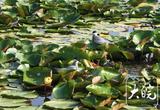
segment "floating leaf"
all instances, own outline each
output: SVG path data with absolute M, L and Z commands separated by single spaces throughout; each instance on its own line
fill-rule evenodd
M 20 91 L 8 90 L 4 90 L 0 92 L 0 95 L 4 97 L 15 98 L 27 98 L 25 99 L 36 98 L 38 96 L 36 92 L 34 91 Z
M 14 108 L 14 110 L 37 110 L 37 107 L 33 106 L 21 106 L 17 108 Z
M 85 106 L 89 107 L 93 107 L 98 106 L 103 99 L 100 97 L 92 95 L 90 95 L 88 96 L 83 99 L 81 99 L 81 101 Z
M 45 77 L 49 77 L 50 76 L 50 72 L 51 70 L 49 68 L 45 67 L 36 67 L 32 68 L 28 71 L 24 73 L 23 77 L 23 81 L 26 83 L 27 83 L 39 86 L 44 85 L 44 81 Z
M 143 30 L 138 30 L 131 33 L 131 34 L 133 37 L 132 41 L 133 41 L 136 46 L 137 44 L 136 50 L 141 51 L 144 47 L 151 39 L 152 37 L 153 39 L 154 35 L 153 31 Z
M 54 87 L 52 93 L 54 97 L 54 98 L 61 99 L 67 98 L 71 98 L 74 88 L 74 86 L 73 82 L 69 81 L 71 82 L 68 82 L 60 83 Z
M 111 68 L 98 68 L 94 70 L 93 73 L 93 74 L 101 76 L 102 79 L 105 80 L 110 80 L 118 76 L 120 77 L 120 73 L 116 70 Z
M 15 40 L 13 39 L 6 38 L 6 39 L 0 41 L 0 50 L 6 51 L 7 49 L 11 47 L 15 44 Z
M 7 5 L 15 5 L 17 1 L 18 0 L 5 0 L 4 4 L 5 3 Z
M 56 100 L 49 101 L 44 103 L 44 106 L 54 109 L 72 109 L 80 104 L 76 101 L 72 100 L 66 100 L 58 99 Z
M 126 59 L 130 60 L 134 60 L 134 54 L 128 51 L 122 51 L 122 53 L 126 58 Z
M 0 62 L 4 62 L 5 60 L 5 53 L 4 52 L 0 50 Z
M 157 63 L 153 65 L 152 74 L 157 75 L 155 76 L 160 77 L 160 64 L 158 63 Z
M 95 85 L 91 84 L 92 85 L 88 85 L 86 88 L 88 91 L 96 95 L 104 97 L 118 97 L 119 95 L 119 91 L 113 87 L 111 87 L 107 85 L 103 84 L 99 84 Z
M 146 31 L 140 30 L 138 30 L 131 33 L 131 34 L 133 37 L 133 39 L 132 39 L 135 44 L 138 45 L 136 44 L 141 44 L 141 42 L 144 46 L 150 39 L 150 38 L 154 36 L 154 33 L 152 31 L 144 30 Z
M 28 53 L 30 54 L 25 54 L 24 57 L 25 57 L 25 61 L 31 65 L 32 66 L 38 66 L 40 62 L 41 58 L 41 55 L 37 53 Z
M 160 59 L 159 54 L 160 56 L 160 48 L 153 47 L 149 47 L 149 49 L 153 52 L 154 56 L 155 59 L 159 61 Z
M 130 99 L 128 100 L 127 100 L 127 104 L 129 105 L 138 106 L 145 107 L 150 106 L 154 103 L 156 103 L 156 100 L 144 99 Z M 119 100 L 120 103 L 125 103 L 126 101 L 126 100 Z
M 66 47 L 61 48 L 59 52 L 60 52 L 60 56 L 59 54 L 60 58 L 65 59 L 78 59 L 76 60 L 81 59 L 88 59 L 88 55 L 82 50 L 78 48 L 74 47 L 64 46 Z
M 80 18 L 80 14 L 78 13 L 74 13 L 67 16 L 63 16 L 65 17 L 63 18 L 65 22 L 70 23 L 74 23 Z
M 4 98 L 0 98 L 0 107 L 16 107 L 29 105 L 28 103 L 27 105 L 27 100 L 23 99 L 14 99 Z
M 51 51 L 59 47 L 58 45 L 54 44 L 46 44 L 48 45 L 44 44 L 40 44 L 42 45 L 38 45 L 35 47 L 35 51 L 39 51 L 43 52 L 47 51 Z
M 27 6 L 20 4 L 22 3 L 16 2 L 16 4 L 19 16 L 24 17 L 25 17 L 29 14 L 28 10 L 29 11 Z

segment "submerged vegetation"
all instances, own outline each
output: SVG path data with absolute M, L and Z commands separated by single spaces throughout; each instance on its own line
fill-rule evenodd
M 160 20 L 160 10 L 156 0 L 129 0 L 128 2 L 123 0 L 5 0 L 0 9 L 0 34 L 4 35 L 0 40 L 0 110 L 20 110 L 24 109 L 29 110 L 60 110 L 64 109 L 83 110 L 137 110 L 146 108 L 148 110 L 159 109 L 159 104 L 160 66 L 160 30 L 159 26 Z M 74 34 L 71 28 L 84 29 L 92 28 L 95 22 L 103 21 L 112 23 L 125 22 L 125 24 L 138 26 L 139 29 L 132 30 L 129 36 L 114 36 L 101 32 L 100 36 L 112 42 L 111 44 L 105 43 L 101 44 L 97 44 L 91 39 L 78 41 L 64 46 L 59 45 L 55 42 L 49 43 L 38 43 L 40 42 L 33 43 L 30 38 L 47 37 L 51 37 L 53 33 L 68 34 Z M 135 23 L 127 22 L 127 20 L 134 18 L 146 19 L 144 27 L 148 26 L 152 28 L 143 29 L 143 26 Z M 133 95 L 134 90 L 141 90 L 134 93 Z M 14 34 L 7 34 L 11 32 Z M 143 94 L 142 92 L 148 92 Z

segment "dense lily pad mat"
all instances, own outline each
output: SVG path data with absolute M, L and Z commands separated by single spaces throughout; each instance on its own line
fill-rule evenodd
M 109 39 L 113 40 L 113 44 L 96 44 L 91 41 L 86 42 L 82 41 L 77 42 L 67 46 L 60 47 L 55 44 L 40 44 L 35 46 L 30 42 L 26 40 L 20 40 L 16 38 L 6 38 L 0 40 L 1 54 L 1 64 L 0 81 L 5 83 L 0 83 L 1 85 L 0 95 L 3 102 L 5 101 L 6 103 L 0 105 L 3 108 L 10 108 L 10 107 L 18 109 L 24 106 L 29 106 L 32 99 L 34 99 L 39 95 L 47 97 L 51 95 L 52 97 L 50 101 L 46 101 L 39 109 L 48 109 L 52 108 L 59 109 L 106 109 L 116 109 L 124 108 L 129 109 L 135 106 L 138 107 L 146 106 L 152 108 L 154 107 L 154 105 L 159 98 L 157 95 L 157 100 L 153 100 L 145 99 L 141 97 L 138 99 L 134 97 L 128 100 L 129 107 L 125 105 L 126 100 L 125 99 L 130 96 L 135 84 L 134 79 L 129 78 L 126 86 L 126 78 L 129 76 L 128 73 L 127 65 L 135 63 L 143 65 L 142 69 L 138 73 L 141 79 L 139 80 L 147 83 L 152 77 L 152 88 L 151 95 L 157 91 L 157 85 L 160 85 L 159 78 L 160 69 L 159 58 L 159 39 L 157 39 L 159 36 L 159 29 L 154 29 L 156 30 L 150 31 L 136 30 L 130 34 L 130 38 L 126 38 L 122 37 L 116 38 L 112 37 Z M 138 86 L 139 90 L 143 87 Z M 125 94 L 129 94 L 126 96 Z
M 0 9 L 0 32 L 8 34 L 4 37 L 0 39 L 0 109 L 5 110 L 20 110 L 24 109 L 31 110 L 59 110 L 63 109 L 84 110 L 114 110 L 125 109 L 129 110 L 134 109 L 143 109 L 143 107 L 148 107 L 148 109 L 154 109 L 159 107 L 159 89 L 158 85 L 160 84 L 160 48 L 160 29 L 156 27 L 160 20 L 159 16 L 160 12 L 159 8 L 155 9 L 156 1 L 152 0 L 130 0 L 127 2 L 123 0 L 75 0 L 25 0 L 5 0 L 4 3 Z M 66 46 L 61 46 L 52 43 L 48 44 L 35 44 L 28 40 L 23 40 L 18 38 L 24 38 L 51 37 L 53 33 L 70 34 L 74 34 L 73 28 L 82 28 L 86 29 L 93 25 L 95 21 L 99 21 L 103 20 L 112 23 L 123 21 L 132 17 L 137 18 L 147 17 L 147 23 L 153 28 L 149 30 L 136 30 L 130 33 L 129 36 L 114 36 L 106 35 L 109 33 L 101 33 L 101 36 L 113 42 L 110 44 L 106 43 L 100 44 L 96 44 L 93 40 L 85 41 L 79 41 Z M 134 64 L 141 66 L 139 71 L 135 71 L 140 79 L 136 81 L 135 75 L 131 76 L 130 72 L 134 70 L 127 67 L 132 66 Z M 32 101 L 38 98 L 39 95 L 46 98 L 39 108 L 39 106 L 34 107 Z M 143 90 L 145 86 L 150 90 L 142 92 L 149 92 L 147 96 L 139 91 L 135 95 L 131 94 L 136 90 Z M 14 35 L 9 35 L 8 32 L 14 33 Z M 146 85 L 141 85 L 142 81 Z
M 141 18 L 143 17 L 150 18 L 150 22 L 148 23 L 154 24 L 154 23 L 158 24 L 159 22 L 159 9 L 155 8 L 156 1 L 154 0 L 152 2 L 149 0 L 144 1 L 142 0 L 130 0 L 127 2 L 123 0 L 100 0 L 102 1 L 94 0 L 75 0 L 77 1 L 69 0 L 32 0 L 26 0 L 25 2 L 22 0 L 4 0 L 4 3 L 2 4 L 0 18 L 0 32 L 14 32 L 16 36 L 23 37 L 33 38 L 35 37 L 48 37 L 48 34 L 45 33 L 53 33 L 70 34 L 75 33 L 70 30 L 71 29 L 75 27 L 90 27 L 93 23 L 92 24 L 93 21 L 106 20 L 112 23 L 122 21 L 128 18 Z

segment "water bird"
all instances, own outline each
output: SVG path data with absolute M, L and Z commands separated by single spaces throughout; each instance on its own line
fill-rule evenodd
M 100 35 L 95 31 L 93 31 L 92 34 L 92 42 L 96 44 L 113 44 L 113 41 L 100 37 Z
M 66 73 L 70 71 L 75 71 L 79 72 L 83 70 L 84 69 L 78 66 L 80 65 L 78 65 L 80 62 L 78 60 L 74 59 L 72 64 L 67 67 L 61 68 L 56 68 L 57 72 L 60 73 Z

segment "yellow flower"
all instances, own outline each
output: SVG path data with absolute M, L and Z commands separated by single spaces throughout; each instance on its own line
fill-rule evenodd
M 44 84 L 47 85 L 51 85 L 52 81 L 52 79 L 49 75 L 49 77 L 45 77 L 44 80 Z

